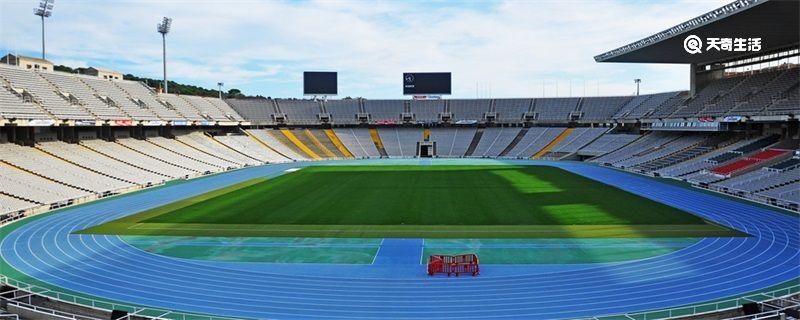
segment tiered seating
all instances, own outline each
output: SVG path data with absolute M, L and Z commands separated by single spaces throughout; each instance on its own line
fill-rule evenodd
M 94 119 L 94 116 L 80 106 L 73 105 L 64 97 L 57 93 L 56 88 L 35 72 L 15 67 L 0 67 L 0 78 L 4 78 L 11 83 L 12 87 L 25 90 L 33 97 L 35 101 L 50 113 L 59 119 L 66 119 L 85 120 Z
M 415 120 L 418 122 L 437 122 L 440 120 L 439 116 L 444 110 L 444 102 L 441 100 L 412 100 L 410 106 L 410 110 L 414 115 Z
M 621 119 L 630 113 L 635 109 L 640 106 L 648 100 L 654 97 L 654 95 L 639 95 L 633 97 L 621 106 L 619 110 L 611 117 L 614 119 Z
M 756 154 L 737 161 L 735 161 L 713 169 L 711 171 L 719 175 L 727 176 L 740 171 L 744 170 L 764 161 L 767 161 L 785 155 L 789 152 L 788 150 L 774 149 L 767 149 Z
M 683 103 L 688 97 L 688 92 L 679 92 L 674 95 L 669 95 L 669 97 L 660 104 L 656 105 L 652 112 L 649 112 L 639 118 L 667 118 L 674 114 L 678 108 L 680 108 Z M 654 105 L 648 101 L 645 105 Z M 633 113 L 628 115 L 628 117 L 632 117 Z M 640 110 L 644 108 L 639 108 Z
M 769 199 L 775 199 L 776 204 L 783 204 L 793 206 L 796 210 L 800 203 L 800 181 L 796 181 L 791 183 L 760 192 L 758 194 Z
M 794 168 L 800 166 L 800 158 L 794 157 L 796 158 L 791 158 L 775 164 L 768 167 L 768 169 L 770 169 L 774 171 L 781 171 Z
M 165 176 L 155 174 L 121 162 L 90 150 L 77 144 L 71 144 L 59 141 L 54 141 L 50 142 L 42 142 L 37 145 L 38 148 L 55 156 L 80 166 L 105 175 L 115 177 L 135 184 L 144 185 L 150 185 L 161 184 L 169 179 Z
M 695 185 L 706 185 L 723 180 L 724 180 L 724 177 L 704 170 L 682 176 L 683 180 Z
M 168 151 L 192 160 L 199 163 L 205 164 L 206 171 L 217 172 L 227 169 L 240 167 L 236 163 L 213 156 L 180 142 L 177 140 L 160 137 L 148 137 L 147 141 Z
M 634 167 L 635 170 L 648 173 L 655 171 L 659 169 L 671 166 L 677 163 L 681 163 L 712 151 L 719 145 L 724 144 L 727 139 L 727 137 L 723 135 L 711 135 L 698 144 L 666 156 L 642 163 Z
M 708 162 L 716 164 L 720 164 L 734 159 L 739 157 L 742 154 L 738 152 L 733 152 L 729 151 L 729 152 L 721 154 L 718 155 L 712 158 L 708 159 Z
M 777 99 L 771 104 L 767 107 L 764 113 L 768 115 L 778 115 L 789 114 L 796 115 L 800 114 L 800 86 L 795 84 L 794 88 L 789 90 L 785 95 Z
M 365 112 L 369 113 L 370 115 L 371 122 L 376 123 L 398 123 L 401 119 L 401 115 L 404 111 L 404 100 L 364 100 L 364 106 Z
M 590 97 L 582 98 L 579 109 L 582 113 L 581 120 L 589 120 L 600 121 L 610 119 L 617 113 L 619 109 L 634 97 L 627 97 L 623 96 L 621 97 Z
M 269 100 L 264 98 L 255 98 L 251 99 L 228 99 L 226 101 L 235 111 L 246 119 L 251 121 L 255 121 L 261 123 L 271 124 L 275 122 L 272 116 L 276 111 L 274 107 L 273 100 Z
M 485 129 L 479 142 L 472 155 L 474 157 L 497 157 L 514 139 L 519 133 L 521 129 L 517 127 L 510 128 L 504 127 L 496 128 L 498 127 L 490 127 Z
M 176 139 L 181 142 L 207 154 L 237 165 L 238 166 L 251 166 L 263 164 L 261 163 L 219 143 L 201 132 L 193 132 L 187 134 L 177 135 Z
M 484 115 L 488 112 L 490 108 L 491 100 L 485 99 L 455 99 L 453 100 L 449 100 L 449 110 L 454 121 L 467 120 L 471 120 L 480 121 L 484 119 Z
M 771 145 L 779 141 L 780 137 L 779 135 L 770 135 L 756 140 L 752 140 L 748 143 L 739 147 L 728 152 L 714 157 L 709 159 L 710 162 L 717 164 L 721 164 L 734 159 L 744 154 L 746 154 L 762 149 Z
M 142 102 L 147 108 L 153 112 L 160 118 L 168 121 L 185 119 L 185 117 L 180 114 L 174 109 L 167 108 L 164 104 L 157 100 L 155 94 L 141 82 L 127 81 L 117 81 L 113 82 L 132 97 Z
M 538 115 L 537 120 L 541 121 L 545 120 L 558 121 L 565 121 L 569 120 L 569 115 L 574 111 L 576 111 L 580 98 L 537 98 L 534 102 L 535 105 L 534 110 Z
M 689 135 L 687 136 L 682 136 L 676 139 L 668 140 L 664 143 L 639 152 L 635 154 L 631 157 L 614 163 L 614 166 L 622 168 L 636 168 L 638 165 L 664 157 L 671 155 L 678 152 L 698 145 L 704 138 L 702 135 Z
M 297 154 L 312 160 L 317 160 L 321 158 L 319 154 L 310 149 L 299 141 L 298 137 L 296 136 L 292 130 L 286 129 L 279 129 L 277 130 L 266 130 L 265 133 L 269 135 L 281 144 L 287 147 Z M 294 138 L 297 142 L 290 140 L 290 136 Z
M 89 86 L 102 97 L 107 97 L 118 107 L 124 112 L 129 115 L 132 119 L 136 120 L 155 121 L 160 120 L 153 112 L 153 111 L 134 102 L 130 96 L 111 81 L 92 77 L 79 77 L 79 79 Z
M 13 165 L 35 173 L 64 184 L 82 189 L 91 192 L 101 194 L 112 193 L 132 187 L 132 183 L 127 182 L 104 175 L 79 167 L 44 153 L 33 148 L 20 146 L 11 144 L 2 144 L 0 147 L 0 159 Z
M 529 158 L 545 147 L 565 130 L 565 128 L 548 128 L 534 127 L 529 129 L 519 142 L 512 148 L 506 156 L 514 158 Z
M 463 157 L 466 153 L 471 143 L 475 136 L 477 129 L 473 127 L 468 127 L 464 128 L 457 128 L 453 146 L 450 150 L 448 155 L 456 157 Z
M 286 121 L 293 124 L 315 124 L 319 123 L 318 115 L 321 113 L 320 103 L 313 100 L 287 100 L 279 99 L 276 100 L 279 110 L 285 114 L 287 119 Z
M 11 89 L 4 86 L 0 80 L 0 117 L 10 119 L 51 119 L 51 117 L 38 107 L 30 102 L 23 102 L 23 99 L 10 91 Z
M 69 93 L 78 100 L 80 104 L 98 118 L 102 120 L 111 120 L 130 119 L 130 117 L 119 108 L 110 105 L 100 99 L 93 89 L 80 80 L 78 75 L 72 75 L 56 72 L 43 72 L 39 74 L 56 86 L 60 91 Z
M 727 192 L 739 192 L 752 193 L 765 190 L 797 181 L 800 181 L 800 169 L 790 169 L 784 172 L 773 171 L 762 168 L 713 184 L 711 188 Z
M 647 135 L 615 151 L 606 154 L 590 161 L 616 166 L 620 166 L 617 164 L 624 161 L 629 164 L 637 164 L 636 160 L 630 161 L 626 161 L 649 153 L 660 148 L 664 145 L 680 137 L 679 135 L 666 133 L 656 132 Z
M 40 205 L 31 202 L 25 201 L 2 194 L 0 194 L 0 215 L 4 215 L 10 213 L 19 212 L 34 208 Z
M 641 95 L 636 97 L 623 106 L 620 110 L 614 117 L 615 119 L 634 120 L 644 118 L 652 114 L 656 109 L 666 108 L 674 106 L 676 102 L 682 100 L 683 92 L 668 92 L 649 95 Z M 666 115 L 672 113 L 675 109 L 665 110 Z
M 344 158 L 348 157 L 334 142 L 331 137 L 329 137 L 325 130 L 321 129 L 310 129 L 309 131 L 324 147 L 330 151 L 337 157 Z M 346 146 L 343 147 L 346 149 Z M 333 134 L 335 135 L 335 131 Z
M 639 138 L 641 136 L 634 134 L 604 134 L 594 141 L 582 148 L 578 151 L 579 155 L 592 156 L 599 156 L 617 150 Z
M 430 141 L 436 141 L 436 155 L 442 157 L 463 157 L 467 150 L 476 132 L 476 129 L 472 127 L 466 127 L 462 128 L 435 128 L 431 129 Z
M 430 136 L 429 140 L 436 143 L 436 155 L 442 157 L 448 157 L 455 141 L 456 128 L 451 128 L 432 128 L 430 131 Z
M 287 162 L 290 160 L 271 149 L 263 145 L 249 136 L 243 135 L 229 135 L 225 136 L 219 136 L 213 137 L 218 141 L 233 149 L 246 155 L 249 157 L 256 159 L 265 163 L 272 163 Z
M 711 168 L 716 165 L 716 162 L 711 161 L 711 159 L 752 142 L 752 140 L 746 140 L 742 141 L 739 141 L 722 148 L 715 150 L 703 155 L 690 160 L 675 164 L 655 171 L 658 175 L 666 177 L 681 177 L 686 175 L 696 173 Z
M 191 177 L 199 174 L 199 172 L 192 169 L 181 167 L 166 161 L 160 160 L 145 153 L 138 152 L 117 143 L 100 140 L 82 140 L 80 144 L 97 152 L 109 157 L 144 170 L 167 176 L 174 179 Z M 131 140 L 133 139 L 122 139 L 118 141 Z M 149 148 L 157 148 L 151 145 Z M 149 149 L 142 149 L 147 151 Z
M 797 113 L 800 103 L 796 103 L 783 107 L 773 102 L 786 101 L 787 93 L 790 89 L 794 87 L 796 96 L 798 81 L 798 68 L 792 68 L 783 71 L 769 83 L 763 86 L 759 90 L 747 97 L 734 108 L 727 113 L 731 115 L 753 115 L 761 113 L 772 114 L 791 114 L 792 110 Z M 767 110 L 763 113 L 765 106 Z
M 420 129 L 414 128 L 379 128 L 378 131 L 380 137 L 384 145 L 384 147 L 389 157 L 415 157 L 417 154 L 417 142 L 422 141 L 422 133 Z
M 289 133 L 295 137 L 299 143 L 289 140 L 283 143 L 291 143 L 296 145 L 300 150 L 304 150 L 303 146 L 308 149 L 319 157 L 322 158 L 334 158 L 335 156 L 332 151 L 327 149 L 324 145 L 315 143 L 318 141 L 311 135 L 310 130 L 306 129 L 298 129 L 296 130 L 286 130 L 282 132 Z
M 296 136 L 305 144 L 317 152 L 322 158 L 343 158 L 344 156 L 321 129 L 306 129 L 296 133 Z
M 4 164 L 0 163 L 0 185 L 3 192 L 26 201 L 49 205 L 55 207 L 71 204 L 73 200 L 82 198 L 92 195 L 87 191 L 67 186 L 9 166 Z M 4 149 L 1 145 L 0 149 Z
M 222 168 L 205 163 L 188 157 L 177 152 L 170 148 L 176 146 L 172 143 L 162 143 L 166 148 L 147 141 L 134 139 L 119 139 L 116 142 L 123 146 L 127 147 L 136 151 L 154 158 L 200 174 L 222 171 Z M 151 138 L 160 141 L 160 139 Z
M 210 102 L 208 98 L 204 97 L 187 95 L 180 96 L 185 99 L 200 112 L 201 115 L 212 121 L 238 121 L 236 117 L 234 117 L 235 112 L 229 108 L 222 110 L 216 105 Z
M 532 99 L 495 99 L 495 111 L 497 114 L 496 121 L 499 123 L 517 123 L 522 122 L 524 114 L 529 111 L 532 104 Z
M 289 146 L 292 142 L 283 143 L 275 137 L 283 137 L 282 133 L 276 130 L 255 129 L 246 131 L 255 137 L 260 140 L 268 146 L 282 155 L 294 160 L 308 160 L 308 158 L 303 152 Z
M 216 97 L 203 97 L 203 99 L 221 111 L 225 115 L 228 120 L 237 121 L 244 121 L 244 118 L 240 115 L 229 105 L 225 101 L 220 99 Z
M 201 121 L 206 119 L 200 112 L 197 108 L 193 106 L 187 101 L 180 96 L 172 94 L 165 94 L 163 93 L 158 95 L 159 99 L 165 102 L 186 118 L 187 120 L 194 121 Z
M 341 141 L 356 158 L 379 158 L 380 154 L 375 145 L 371 139 L 368 129 L 360 128 L 335 128 L 334 131 Z
M 345 100 L 331 100 L 325 101 L 324 105 L 325 111 L 331 115 L 331 121 L 335 124 L 356 124 L 357 120 L 356 116 L 359 111 L 359 100 L 353 99 L 349 99 Z
M 578 150 L 596 139 L 608 130 L 608 128 L 575 128 L 570 134 L 570 135 L 550 149 L 550 153 L 561 155 L 571 154 L 577 152 Z
M 745 76 L 738 84 L 714 102 L 707 104 L 705 108 L 697 114 L 700 116 L 720 116 L 727 113 L 746 97 L 754 94 L 760 91 L 768 83 L 774 79 L 780 73 L 772 71 L 768 71 L 749 76 Z
M 727 93 L 743 80 L 745 77 L 730 77 L 711 82 L 696 94 L 693 98 L 689 100 L 674 113 L 672 117 L 694 117 L 710 103 L 720 98 Z

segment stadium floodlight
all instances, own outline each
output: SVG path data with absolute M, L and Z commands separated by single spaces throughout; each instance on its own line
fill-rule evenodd
M 636 78 L 635 80 L 634 78 L 634 81 L 636 85 L 636 96 L 639 96 L 639 88 L 641 81 L 641 79 L 640 78 Z
M 42 59 L 45 59 L 45 18 L 52 16 L 52 12 L 54 5 L 54 0 L 41 0 L 38 7 L 33 9 L 34 15 L 41 17 L 42 35 Z
M 162 22 L 157 25 L 157 32 L 162 35 L 162 51 L 163 73 L 163 83 L 164 93 L 168 93 L 168 87 L 166 61 L 166 41 L 165 43 L 166 34 L 169 33 L 171 26 L 172 18 L 164 17 Z
M 219 82 L 217 83 L 218 87 L 219 95 L 219 99 L 222 99 L 222 88 L 224 85 L 224 83 L 223 82 Z

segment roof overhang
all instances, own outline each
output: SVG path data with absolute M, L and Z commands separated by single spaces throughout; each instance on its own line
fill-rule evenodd
M 602 62 L 669 63 L 706 65 L 707 64 L 734 60 L 795 47 L 800 43 L 800 1 L 794 0 L 739 0 L 668 29 L 638 41 L 596 56 L 595 61 Z M 710 50 L 706 52 L 705 39 L 712 38 L 761 38 L 761 50 L 757 52 L 737 52 Z M 691 35 L 697 35 L 704 43 L 702 53 L 690 54 L 684 48 L 684 39 Z

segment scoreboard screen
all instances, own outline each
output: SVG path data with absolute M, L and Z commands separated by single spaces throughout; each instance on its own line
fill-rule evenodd
M 303 74 L 304 85 L 303 90 L 304 95 L 337 95 L 338 93 L 337 72 L 308 72 L 308 71 Z
M 403 73 L 403 95 L 434 95 L 436 94 L 447 95 L 451 94 L 451 73 L 446 72 L 429 73 Z

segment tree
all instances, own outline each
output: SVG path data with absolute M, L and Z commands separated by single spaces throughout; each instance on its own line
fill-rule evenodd
M 227 98 L 244 98 L 245 96 L 241 91 L 241 90 L 234 88 L 233 88 L 229 90 L 227 94 Z

